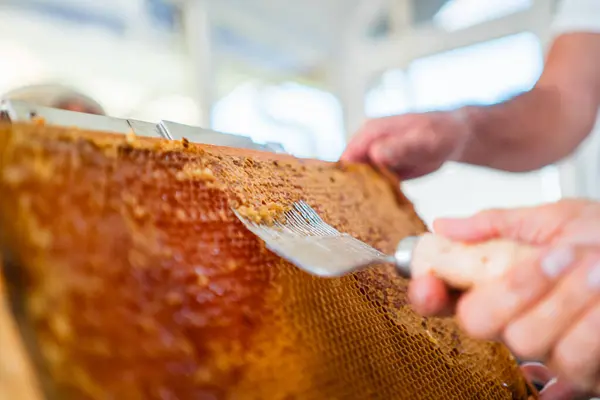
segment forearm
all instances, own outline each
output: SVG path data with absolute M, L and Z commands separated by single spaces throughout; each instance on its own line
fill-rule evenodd
M 600 100 L 600 75 L 597 71 L 600 66 L 600 35 L 576 34 L 557 40 L 550 53 L 546 67 L 539 81 L 532 90 L 500 104 L 482 107 L 472 106 L 459 110 L 459 116 L 465 118 L 470 129 L 469 139 L 464 149 L 455 156 L 456 161 L 511 171 L 524 171 L 536 169 L 559 160 L 571 154 L 592 130 Z
M 593 127 L 595 112 L 573 110 L 564 104 L 567 100 L 561 95 L 557 89 L 537 87 L 532 90 L 503 103 L 486 107 L 466 107 L 460 110 L 470 129 L 470 137 L 463 151 L 458 154 L 456 161 L 516 172 L 536 169 L 559 160 L 571 154 Z M 577 117 L 568 113 L 584 114 Z

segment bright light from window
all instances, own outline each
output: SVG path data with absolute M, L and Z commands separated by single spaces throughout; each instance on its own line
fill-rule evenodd
M 452 107 L 467 103 L 494 103 L 516 93 L 531 88 L 541 73 L 543 66 L 543 52 L 536 35 L 526 32 L 431 56 L 414 61 L 408 70 L 408 74 L 414 94 L 413 107 L 417 109 L 427 109 Z
M 212 128 L 219 131 L 247 136 L 258 142 L 263 143 L 268 141 L 282 144 L 286 151 L 299 157 L 308 157 L 334 160 L 338 158 L 344 148 L 344 138 L 341 108 L 337 99 L 329 93 L 294 83 L 288 83 L 276 86 L 264 87 L 257 83 L 245 83 L 217 103 L 212 112 Z
M 365 110 L 368 117 L 375 117 L 405 113 L 411 111 L 454 107 L 469 103 L 494 103 L 532 87 L 543 69 L 543 52 L 536 35 L 526 32 L 458 49 L 415 60 L 406 72 L 396 69 L 386 71 L 375 86 L 368 91 L 365 100 Z
M 290 82 L 277 86 L 268 88 L 264 93 L 265 97 L 264 107 L 268 114 L 274 119 L 286 124 L 300 127 L 314 137 L 317 148 L 316 157 L 327 160 L 337 160 L 343 150 L 345 143 L 342 111 L 339 101 L 330 93 L 314 88 Z
M 130 117 L 151 122 L 161 120 L 170 121 L 195 126 L 199 125 L 201 121 L 201 111 L 196 101 L 189 97 L 181 95 L 172 95 L 157 99 L 147 104 L 143 107 L 130 115 Z
M 138 84 L 133 84 L 124 80 L 108 78 L 101 76 L 88 76 L 87 79 L 80 77 L 74 81 L 78 87 L 81 87 L 84 92 L 98 101 L 105 107 L 107 114 L 117 117 L 127 117 L 129 112 L 133 109 L 138 106 L 146 94 L 147 89 Z
M 212 128 L 218 131 L 250 137 L 257 143 L 274 142 L 281 144 L 286 151 L 299 157 L 313 157 L 317 149 L 310 132 L 305 132 L 293 126 L 279 124 L 268 117 L 258 105 L 261 100 L 261 84 L 250 82 L 239 86 L 215 105 L 212 111 Z
M 368 91 L 365 101 L 365 113 L 370 118 L 380 117 L 404 113 L 410 109 L 409 89 L 407 79 L 403 71 L 394 68 L 383 73 L 377 84 Z
M 12 41 L 4 41 L 0 43 L 0 77 L 0 95 L 14 89 L 18 86 L 39 82 L 45 79 L 47 72 L 44 65 L 35 54 L 31 52 L 24 46 Z
M 447 30 L 458 30 L 490 20 L 498 18 L 527 9 L 531 6 L 531 0 L 450 0 L 443 6 L 433 19 L 436 24 Z

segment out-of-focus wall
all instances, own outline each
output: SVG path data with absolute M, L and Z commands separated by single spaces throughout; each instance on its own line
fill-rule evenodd
M 28 84 L 57 82 L 74 86 L 99 101 L 110 115 L 146 119 L 174 119 L 182 122 L 197 123 L 199 112 L 195 103 L 190 84 L 193 74 L 184 46 L 182 32 L 145 28 L 152 25 L 151 21 L 139 22 L 145 18 L 139 9 L 130 6 L 137 2 L 121 1 L 104 2 L 104 7 L 98 6 L 99 2 L 45 1 L 22 0 L 20 5 L 0 3 L 0 93 Z M 121 19 L 110 19 L 116 15 L 121 15 Z M 154 114 L 157 109 L 161 110 L 160 114 Z

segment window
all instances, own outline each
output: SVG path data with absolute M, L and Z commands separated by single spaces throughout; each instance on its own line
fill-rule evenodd
M 145 0 L 144 5 L 153 23 L 166 30 L 173 31 L 177 28 L 180 16 L 180 11 L 177 5 L 170 1 L 162 0 Z
M 272 86 L 265 86 L 257 82 L 249 82 L 238 87 L 214 106 L 212 113 L 212 128 L 219 131 L 247 136 L 260 143 L 275 142 L 282 144 L 286 151 L 299 157 L 312 157 L 327 160 L 336 160 L 345 146 L 342 111 L 338 100 L 329 93 L 310 87 L 291 82 Z
M 365 107 L 366 115 L 372 118 L 404 113 L 408 111 L 410 107 L 408 82 L 405 73 L 399 69 L 395 69 L 384 72 L 374 86 L 368 91 L 365 101 Z
M 488 104 L 497 102 L 532 87 L 543 69 L 543 52 L 537 37 L 531 33 L 526 32 L 497 39 L 415 60 L 410 65 L 407 71 L 392 69 L 383 73 L 366 95 L 365 110 L 367 116 L 372 117 L 431 109 L 455 107 L 465 104 L 481 103 Z
M 77 88 L 102 104 L 109 115 L 117 117 L 133 117 L 132 112 L 149 101 L 166 94 L 183 95 L 189 91 L 190 79 L 184 55 L 178 48 L 170 47 L 155 41 L 150 45 L 142 40 L 125 40 L 114 35 L 107 35 L 105 30 L 93 24 L 85 25 L 85 29 L 77 22 L 68 23 L 57 19 L 52 15 L 41 15 L 26 10 L 0 7 L 0 53 L 4 56 L 0 62 L 0 94 L 28 84 L 44 84 L 61 83 Z M 166 111 L 154 106 L 156 113 L 152 119 L 169 118 L 174 115 L 181 119 L 181 110 L 173 111 L 181 102 L 171 99 Z M 79 2 L 81 9 L 102 11 L 111 10 L 110 4 L 117 2 L 124 4 L 122 0 L 112 0 L 108 2 Z M 69 3 L 74 4 L 75 0 L 52 0 L 44 3 L 62 5 Z M 122 15 L 132 9 L 131 4 L 125 9 L 119 9 Z M 45 2 L 38 0 L 28 0 L 26 4 Z M 147 116 L 151 114 L 142 110 Z
M 46 18 L 58 19 L 72 23 L 84 24 L 88 26 L 105 29 L 113 33 L 121 35 L 125 33 L 127 29 L 127 20 L 123 15 L 129 12 L 131 3 L 116 0 L 96 2 L 92 1 L 62 0 L 4 0 L 7 4 L 21 7 L 30 12 L 34 12 Z M 114 10 L 120 10 L 115 14 Z
M 495 103 L 519 92 L 530 89 L 542 71 L 543 63 L 543 54 L 537 37 L 529 33 L 522 33 L 415 60 L 405 72 L 398 70 L 387 71 L 365 98 L 366 114 L 371 117 L 395 113 L 450 108 L 469 103 Z M 554 200 L 560 196 L 558 173 L 554 167 L 526 174 L 512 174 L 464 165 L 450 163 L 432 175 L 403 183 L 403 187 L 409 197 L 414 201 L 421 216 L 430 224 L 436 217 L 446 215 L 467 215 L 486 208 L 531 205 Z
M 16 41 L 2 40 L 0 43 L 0 52 L 3 56 L 0 60 L 0 95 L 21 85 L 36 83 L 45 77 L 47 73 L 47 69 L 43 62 L 37 54 Z
M 409 67 L 408 74 L 414 96 L 412 100 L 413 109 L 422 109 L 453 107 L 468 103 L 495 103 L 517 93 L 531 88 L 541 73 L 543 66 L 543 52 L 538 39 L 534 34 L 526 32 L 442 53 L 416 60 Z

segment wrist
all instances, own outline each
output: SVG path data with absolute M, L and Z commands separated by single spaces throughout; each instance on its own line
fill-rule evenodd
M 476 107 L 470 106 L 464 106 L 448 112 L 449 116 L 454 127 L 452 130 L 455 136 L 454 140 L 456 144 L 455 148 L 449 158 L 450 161 L 460 162 L 464 162 L 464 156 L 471 141 L 475 134 L 475 118 L 473 114 L 477 112 Z

